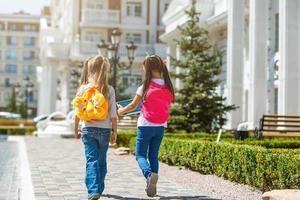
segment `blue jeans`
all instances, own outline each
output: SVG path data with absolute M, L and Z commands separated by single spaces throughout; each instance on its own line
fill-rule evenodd
M 86 173 L 85 182 L 88 192 L 88 196 L 89 198 L 95 195 L 100 195 L 103 193 L 105 185 L 104 182 L 107 171 L 107 152 L 109 145 L 110 134 L 111 130 L 110 129 L 91 127 L 86 127 L 82 129 L 82 140 L 84 144 L 85 148 L 86 164 Z
M 158 156 L 160 145 L 164 135 L 164 127 L 138 127 L 136 145 L 136 159 L 141 170 L 145 178 L 149 178 L 147 177 L 152 173 L 150 172 L 157 173 L 159 168 Z M 148 161 L 147 158 L 147 151 L 148 153 Z

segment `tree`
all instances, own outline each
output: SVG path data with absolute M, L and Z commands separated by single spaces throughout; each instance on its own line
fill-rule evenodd
M 194 2 L 190 10 L 186 11 L 188 18 L 188 22 L 179 28 L 181 34 L 179 39 L 175 40 L 180 49 L 180 59 L 171 58 L 172 65 L 181 68 L 181 73 L 172 74 L 173 78 L 179 78 L 182 84 L 181 88 L 176 91 L 175 102 L 171 110 L 172 114 L 169 124 L 171 129 L 178 129 L 185 130 L 189 132 L 196 131 L 203 131 L 210 132 L 214 128 L 221 127 L 226 121 L 225 114 L 229 111 L 235 109 L 235 105 L 225 105 L 224 102 L 226 99 L 217 93 L 217 88 L 222 81 L 218 78 L 222 71 L 221 66 L 221 52 L 214 52 L 213 46 L 210 44 L 207 31 L 199 25 L 199 14 L 196 10 Z
M 15 89 L 13 87 L 12 92 L 12 94 L 8 105 L 7 106 L 7 112 L 9 112 L 16 113 L 17 111 L 17 105 L 16 101 L 17 101 L 16 99 L 17 97 Z
M 24 119 L 27 119 L 28 117 L 28 112 L 27 114 L 28 106 L 26 102 L 27 101 L 22 101 L 19 106 L 18 109 L 18 113 L 22 115 L 20 116 Z

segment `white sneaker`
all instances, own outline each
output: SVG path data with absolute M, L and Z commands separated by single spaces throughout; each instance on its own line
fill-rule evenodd
M 152 174 L 148 177 L 147 182 L 146 192 L 148 197 L 153 197 L 155 196 L 157 192 L 157 188 L 156 188 L 158 180 L 158 174 L 154 173 L 150 173 Z

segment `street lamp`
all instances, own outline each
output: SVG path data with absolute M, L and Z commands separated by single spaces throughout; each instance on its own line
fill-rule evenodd
M 32 95 L 32 93 L 34 86 L 35 85 L 31 82 L 29 77 L 27 77 L 24 79 L 25 83 L 25 96 L 26 102 L 25 100 L 26 106 L 26 110 L 27 108 L 26 112 L 28 117 L 29 111 L 31 111 L 29 104 L 30 102 L 29 97 L 33 96 Z
M 120 58 L 118 55 L 120 40 L 122 33 L 119 29 L 114 29 L 111 34 L 111 42 L 108 46 L 103 39 L 97 46 L 98 48 L 98 53 L 105 56 L 107 55 L 112 65 L 113 71 L 113 77 L 112 84 L 115 90 L 116 90 L 117 82 L 117 68 L 119 67 L 128 68 L 132 67 L 133 61 L 134 61 L 137 47 L 133 42 L 130 42 L 130 44 L 126 46 L 128 55 L 129 63 L 129 65 L 127 65 L 119 63 Z
M 73 69 L 70 73 L 71 83 L 73 87 L 73 88 L 77 88 L 79 85 L 78 79 L 80 78 L 80 74 L 77 70 Z
M 100 40 L 102 41 L 97 45 L 98 49 L 98 54 L 102 55 L 106 55 L 107 54 L 107 50 L 108 46 L 105 42 L 104 40 Z

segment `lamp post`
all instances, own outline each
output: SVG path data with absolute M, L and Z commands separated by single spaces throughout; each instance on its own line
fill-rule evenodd
M 118 54 L 120 40 L 122 33 L 119 29 L 115 29 L 112 31 L 111 38 L 111 42 L 107 45 L 103 39 L 97 46 L 98 48 L 98 53 L 102 55 L 107 55 L 112 65 L 113 71 L 112 84 L 115 90 L 117 89 L 117 73 L 118 67 L 129 68 L 131 68 L 135 57 L 137 46 L 132 42 L 126 46 L 128 54 L 129 64 L 129 65 L 122 64 L 119 62 L 120 58 Z
M 29 77 L 27 77 L 24 79 L 25 83 L 25 96 L 26 110 L 27 118 L 29 114 L 29 111 L 31 111 L 29 104 L 30 102 L 29 96 L 30 97 L 32 96 L 32 92 L 33 90 L 34 84 L 31 82 Z

